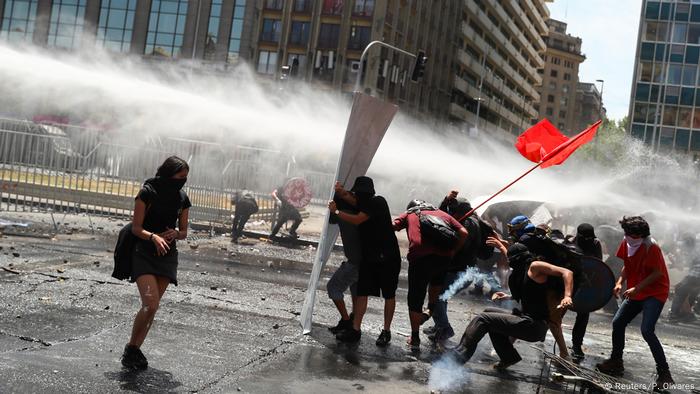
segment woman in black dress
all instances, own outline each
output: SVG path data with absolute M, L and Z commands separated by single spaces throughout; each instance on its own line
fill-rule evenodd
M 141 297 L 142 305 L 135 318 L 130 340 L 125 348 L 121 361 L 125 367 L 144 369 L 149 364 L 140 349 L 152 324 L 161 299 L 170 283 L 177 285 L 177 276 L 178 254 L 175 241 L 185 239 L 187 235 L 188 219 L 188 210 L 191 204 L 182 188 L 187 180 L 189 165 L 182 159 L 172 155 L 158 169 L 154 178 L 147 179 L 136 197 L 132 227 L 132 232 L 137 239 L 134 247 L 131 280 L 136 282 Z

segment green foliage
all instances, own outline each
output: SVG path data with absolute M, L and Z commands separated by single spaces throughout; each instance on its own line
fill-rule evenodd
M 623 156 L 629 144 L 628 136 L 626 129 L 628 125 L 628 118 L 626 117 L 618 121 L 612 119 L 604 118 L 602 123 L 597 132 L 594 140 L 580 148 L 576 155 L 584 160 L 596 161 L 603 165 L 613 165 L 619 158 Z

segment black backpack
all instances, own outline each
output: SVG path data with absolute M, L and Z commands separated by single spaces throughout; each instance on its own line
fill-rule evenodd
M 432 244 L 442 249 L 453 249 L 458 239 L 457 232 L 444 220 L 438 216 L 421 213 L 420 209 L 416 209 L 413 213 L 417 215 L 419 219 L 421 237 L 427 240 Z

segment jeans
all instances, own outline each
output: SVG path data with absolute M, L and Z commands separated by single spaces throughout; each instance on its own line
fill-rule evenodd
M 576 316 L 575 323 L 572 330 L 572 344 L 579 347 L 582 346 L 583 338 L 585 335 L 589 319 L 590 314 L 588 313 L 576 312 Z
M 283 204 L 280 208 L 278 214 L 277 221 L 271 233 L 272 236 L 275 236 L 281 228 L 287 221 L 292 220 L 293 223 L 289 231 L 290 235 L 295 235 L 297 228 L 301 225 L 302 219 L 300 213 L 295 207 L 289 204 Z
M 613 319 L 612 343 L 613 347 L 611 359 L 622 359 L 623 351 L 625 343 L 625 331 L 628 324 L 641 312 L 642 314 L 641 332 L 651 351 L 658 370 L 668 370 L 669 368 L 662 345 L 655 334 L 655 325 L 663 309 L 664 303 L 653 297 L 649 297 L 643 300 L 631 300 L 627 299 L 623 301 Z
M 232 230 L 232 239 L 238 239 L 243 233 L 244 227 L 252 214 L 248 212 L 240 212 L 236 211 L 233 221 Z
M 487 308 L 473 319 L 466 328 L 459 344 L 454 350 L 458 360 L 464 363 L 472 357 L 480 340 L 488 333 L 494 348 L 502 362 L 507 363 L 520 361 L 521 357 L 510 341 L 509 336 L 529 342 L 544 341 L 548 327 L 545 320 L 534 320 L 526 315 L 515 315 L 509 311 L 495 308 Z
M 452 332 L 452 328 L 449 322 L 447 311 L 447 301 L 443 301 L 440 297 L 438 300 L 433 309 L 433 318 L 436 328 L 442 328 Z M 453 271 L 448 271 L 446 275 L 443 287 L 443 290 L 446 290 L 466 272 L 462 271 L 457 272 Z M 496 291 L 500 291 L 500 286 L 492 274 L 486 277 L 486 281 L 490 284 L 492 293 Z M 473 281 L 466 281 L 453 293 L 456 295 L 471 285 Z M 483 279 L 478 278 L 476 285 L 483 284 Z
M 700 290 L 700 278 L 692 276 L 687 276 L 676 286 L 675 295 L 672 303 L 671 312 L 671 316 L 678 316 L 682 315 L 682 307 L 686 300 L 692 305 Z

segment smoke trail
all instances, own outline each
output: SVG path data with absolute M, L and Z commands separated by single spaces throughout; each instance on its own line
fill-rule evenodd
M 458 292 L 477 281 L 487 281 L 490 279 L 496 282 L 500 287 L 500 281 L 491 275 L 480 272 L 477 267 L 468 267 L 465 271 L 461 272 L 459 277 L 446 289 L 440 297 L 440 300 L 447 301 L 453 297 Z
M 458 389 L 465 386 L 469 381 L 469 375 L 466 369 L 452 357 L 448 355 L 445 355 L 432 364 L 428 384 L 431 392 L 454 391 L 459 391 Z

